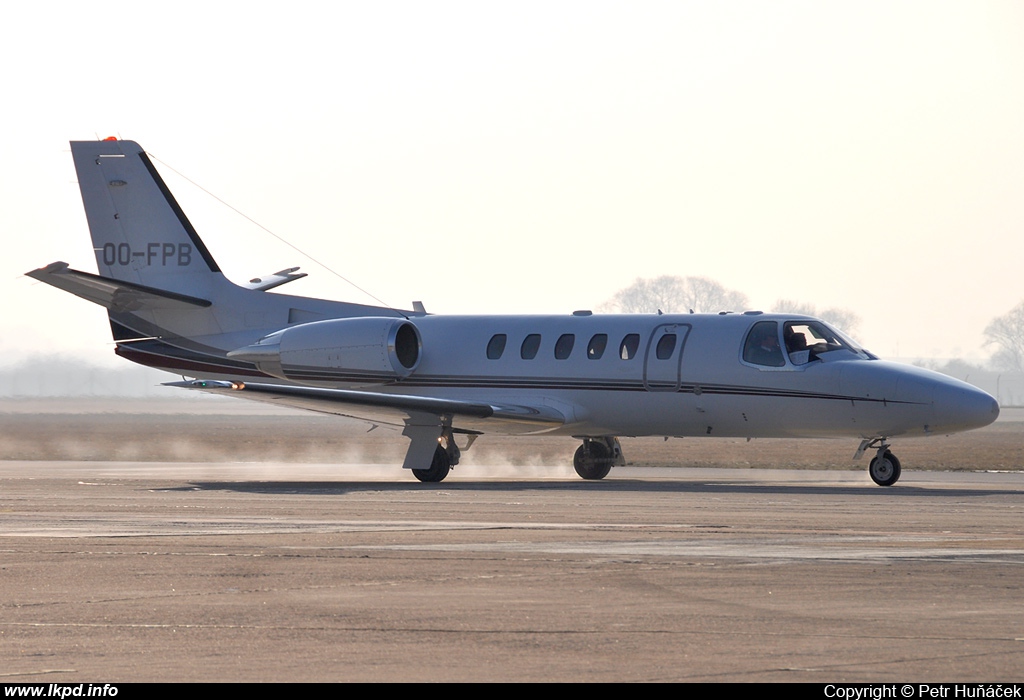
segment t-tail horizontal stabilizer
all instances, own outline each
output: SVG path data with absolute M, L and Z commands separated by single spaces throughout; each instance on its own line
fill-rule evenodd
M 144 310 L 192 308 L 206 308 L 211 306 L 211 301 L 122 280 L 117 280 L 72 269 L 67 263 L 58 261 L 44 267 L 26 273 L 27 276 L 73 294 L 117 313 Z

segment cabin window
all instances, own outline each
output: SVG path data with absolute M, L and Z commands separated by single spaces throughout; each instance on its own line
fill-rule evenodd
M 665 334 L 659 340 L 656 347 L 656 355 L 658 360 L 665 360 L 670 358 L 673 354 L 677 342 L 677 338 L 676 334 Z
M 753 325 L 747 336 L 743 351 L 743 360 L 751 364 L 775 367 L 785 367 L 785 361 L 778 337 L 778 321 L 762 321 Z
M 529 334 L 524 340 L 521 347 L 521 355 L 522 359 L 529 360 L 534 359 L 538 352 L 541 340 L 540 334 Z
M 555 355 L 555 359 L 562 360 L 567 359 L 570 355 L 574 345 L 575 336 L 572 334 L 563 334 L 556 342 L 554 353 Z
M 634 334 L 636 333 L 625 336 L 620 344 L 619 351 L 620 358 L 624 360 L 629 360 L 636 356 L 639 346 L 640 338 L 639 334 Z
M 506 346 L 507 336 L 506 334 L 495 334 L 490 340 L 487 346 L 487 358 L 494 360 L 499 359 L 502 355 Z
M 587 351 L 587 358 L 590 359 L 596 360 L 601 358 L 606 348 L 608 338 L 607 334 L 595 334 L 590 340 Z

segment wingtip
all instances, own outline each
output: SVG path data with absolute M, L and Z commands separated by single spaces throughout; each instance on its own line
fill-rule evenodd
M 69 268 L 69 264 L 62 261 L 56 261 L 47 265 L 25 273 L 26 276 L 35 277 L 42 275 L 58 273 Z

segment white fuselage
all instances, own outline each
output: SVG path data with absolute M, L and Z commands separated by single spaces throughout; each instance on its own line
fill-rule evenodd
M 744 360 L 744 343 L 754 323 L 775 320 L 780 324 L 805 317 L 761 314 L 693 315 L 647 315 L 485 316 L 424 316 L 407 319 L 417 330 L 419 346 L 414 368 L 396 374 L 384 358 L 386 341 L 373 339 L 351 341 L 347 353 L 334 354 L 334 349 L 346 346 L 346 320 L 306 326 L 315 335 L 290 342 L 287 333 L 274 349 L 279 364 L 272 373 L 282 379 L 313 386 L 359 389 L 470 401 L 547 407 L 563 416 L 565 425 L 535 429 L 549 434 L 641 436 L 796 437 L 835 436 L 868 437 L 957 432 L 990 423 L 999 412 L 994 400 L 979 389 L 935 372 L 871 358 L 867 353 L 841 349 L 797 365 L 786 354 L 783 366 L 763 366 Z M 380 357 L 382 369 L 353 372 L 353 354 L 365 351 Z M 676 336 L 659 348 L 662 337 Z M 523 426 L 508 427 L 513 432 L 523 432 Z

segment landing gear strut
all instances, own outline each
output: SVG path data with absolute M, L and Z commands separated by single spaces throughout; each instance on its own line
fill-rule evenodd
M 613 437 L 604 438 L 584 438 L 583 443 L 577 450 L 574 456 L 574 468 L 579 476 L 587 480 L 601 480 L 609 473 L 612 466 L 625 464 L 618 439 Z
M 898 481 L 901 475 L 901 463 L 889 449 L 889 445 L 884 437 L 863 441 L 855 456 L 855 460 L 868 449 L 877 446 L 876 455 L 869 464 L 869 474 L 872 480 L 879 486 L 892 486 Z

